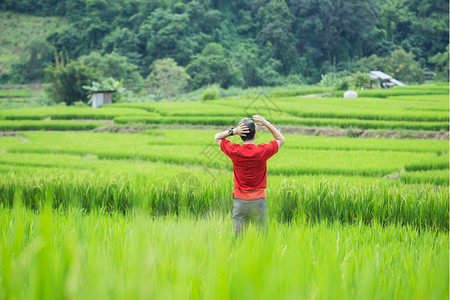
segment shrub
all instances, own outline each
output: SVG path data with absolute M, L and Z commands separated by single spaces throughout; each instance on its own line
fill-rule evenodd
M 77 101 L 89 102 L 89 92 L 82 87 L 90 84 L 90 82 L 97 79 L 97 75 L 94 70 L 77 62 L 71 62 L 66 65 L 57 63 L 55 67 L 51 66 L 47 67 L 45 71 L 52 84 L 48 86 L 45 90 L 50 98 L 55 102 L 64 102 L 69 105 L 71 105 Z
M 345 91 L 349 89 L 350 84 L 350 80 L 347 78 L 343 78 L 339 80 L 338 81 L 336 86 L 337 90 L 341 90 Z
M 353 84 L 358 88 L 363 88 L 367 86 L 370 82 L 370 78 L 368 74 L 359 72 L 353 75 Z
M 214 100 L 219 99 L 219 94 L 218 87 L 216 86 L 212 86 L 208 88 L 202 93 L 201 100 L 203 101 L 210 100 Z

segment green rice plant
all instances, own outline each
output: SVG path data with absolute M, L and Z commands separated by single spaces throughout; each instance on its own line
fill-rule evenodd
M 309 150 L 286 150 L 279 153 L 269 160 L 268 170 L 269 174 L 288 175 L 292 176 L 304 174 L 323 174 L 346 175 L 373 176 L 381 177 L 401 170 L 405 165 L 412 164 L 417 160 L 432 161 L 438 157 L 435 153 L 416 153 L 412 155 L 408 152 L 401 152 L 397 151 L 391 152 L 385 151 L 381 152 L 373 151 L 364 151 L 356 150 L 347 151 Z
M 106 177 L 103 169 L 79 172 L 56 169 L 41 170 L 30 169 L 19 173 L 12 171 L 0 172 L 0 206 L 11 207 L 15 198 L 20 197 L 26 207 L 39 210 L 50 197 L 54 208 L 63 211 L 78 209 L 88 212 L 97 210 L 112 213 L 127 213 L 136 209 L 142 209 L 153 216 L 170 215 L 182 215 L 201 216 L 212 213 L 228 213 L 232 205 L 232 177 L 228 175 L 219 180 L 205 174 L 196 176 L 200 173 L 187 172 L 181 173 L 173 172 L 171 176 L 156 175 L 156 171 L 149 173 L 143 170 L 135 173 L 125 173 L 117 169 L 109 169 L 110 175 Z M 418 228 L 448 231 L 449 226 L 448 199 L 448 188 L 434 185 L 406 186 L 390 181 L 378 181 L 362 185 L 344 178 L 331 180 L 315 177 L 310 180 L 292 179 L 286 178 L 267 191 L 268 207 L 273 219 L 282 221 L 305 220 L 312 223 L 324 221 L 354 224 L 360 222 L 367 224 L 377 223 L 385 225 L 392 224 L 410 225 Z M 167 170 L 160 173 L 167 174 Z
M 449 186 L 449 169 L 444 169 L 442 170 L 434 170 L 420 171 L 406 172 L 401 174 L 401 181 L 410 184 L 419 184 L 426 183 L 433 184 Z
M 185 117 L 181 116 L 177 117 L 171 117 L 149 116 L 124 116 L 114 118 L 114 122 L 120 124 L 137 124 L 141 123 L 146 124 L 177 124 L 181 125 L 185 124 L 194 125 L 209 125 L 226 126 L 235 123 L 236 118 L 230 117 L 219 117 L 221 118 L 213 117 L 198 116 L 194 117 Z
M 15 153 L 19 160 L 23 160 L 24 165 L 28 162 L 33 163 L 33 158 L 20 158 L 21 154 L 29 153 L 46 154 L 95 155 L 98 159 L 119 160 L 139 160 L 183 165 L 202 166 L 215 169 L 231 170 L 231 162 L 221 151 L 213 139 L 213 133 L 209 135 L 200 130 L 193 131 L 189 134 L 182 130 L 172 132 L 159 130 L 153 135 L 139 135 L 104 133 L 22 133 L 18 139 L 26 139 L 27 143 L 20 143 L 8 144 L 9 139 L 2 143 L 0 147 L 8 149 L 9 155 Z M 350 175 L 373 176 L 381 177 L 393 172 L 397 172 L 406 166 L 421 161 L 432 162 L 439 158 L 436 149 L 444 149 L 448 144 L 438 141 L 430 144 L 429 152 L 415 152 L 405 151 L 401 149 L 395 150 L 395 141 L 391 141 L 392 145 L 392 150 L 385 146 L 384 150 L 371 150 L 368 146 L 364 152 L 362 146 L 358 148 L 359 140 L 346 138 L 343 143 L 337 138 L 332 139 L 336 145 L 347 142 L 349 146 L 340 149 L 329 147 L 315 147 L 313 138 L 309 147 L 302 148 L 294 146 L 297 138 L 300 144 L 302 139 L 294 135 L 290 135 L 286 138 L 293 138 L 293 146 L 284 148 L 268 162 L 269 174 L 286 175 L 292 176 L 308 174 Z M 272 139 L 266 134 L 258 142 L 267 142 Z M 48 162 L 52 159 L 35 158 L 36 163 L 43 161 Z M 402 140 L 404 150 L 409 145 Z M 316 139 L 318 145 L 324 139 Z M 413 150 L 414 140 L 409 142 Z M 433 149 L 433 143 L 441 146 Z M 233 141 L 238 142 L 239 137 L 234 137 Z M 9 161 L 16 161 L 11 157 Z M 57 144 L 53 143 L 57 139 Z
M 214 116 L 221 117 L 230 117 L 228 116 L 238 117 L 241 112 L 242 114 L 242 107 L 239 111 L 234 107 L 226 107 L 229 101 L 226 99 L 222 99 L 209 102 L 208 101 L 204 102 L 195 101 L 187 102 L 160 102 L 152 106 L 160 115 L 165 116 L 199 116 L 210 117 Z
M 43 107 L 27 109 L 19 109 L 0 111 L 0 119 L 13 120 L 42 120 L 47 118 L 56 119 L 112 119 L 116 116 L 125 115 L 141 115 L 146 114 L 145 110 L 138 108 L 134 109 L 128 108 L 108 108 L 107 105 L 97 109 L 93 109 L 89 107 L 79 107 L 73 106 L 69 107 L 61 106 Z
M 329 118 L 274 118 L 272 121 L 277 124 L 282 125 L 312 126 L 327 127 L 349 128 L 350 127 L 362 129 L 392 129 L 415 130 L 438 131 L 446 131 L 449 127 L 448 122 L 405 122 L 366 120 L 353 119 Z M 159 117 L 161 116 L 156 116 L 129 116 L 115 117 L 114 122 L 118 124 L 137 124 L 160 125 L 200 125 L 223 126 L 230 126 L 236 123 L 241 118 L 221 116 L 220 117 L 202 116 Z
M 0 98 L 0 103 L 15 103 L 22 104 L 27 102 L 28 100 L 29 102 L 29 98 Z
M 395 129 L 406 130 L 440 131 L 448 131 L 449 127 L 448 122 L 419 122 L 397 121 L 366 120 L 345 118 L 328 118 L 324 116 L 322 117 L 310 118 L 308 117 L 304 118 L 302 117 L 286 119 L 274 118 L 273 122 L 282 125 L 296 125 L 341 128 L 370 129 L 381 130 Z
M 227 99 L 226 102 L 229 110 L 232 106 L 236 111 L 245 112 L 249 114 L 259 113 L 263 115 L 271 115 L 271 118 L 285 115 L 289 115 L 306 118 L 343 118 L 373 120 L 398 121 L 448 121 L 448 97 L 443 96 L 439 96 L 439 102 L 427 102 L 425 97 L 421 102 L 413 101 L 397 101 L 388 99 L 366 98 L 349 99 L 337 98 L 277 98 L 274 101 L 262 96 L 254 99 Z M 432 111 L 428 110 L 428 108 L 432 108 Z
M 47 209 L 38 214 L 15 205 L 14 209 L 0 210 L 0 227 L 9 229 L 0 231 L 0 253 L 1 257 L 0 292 L 5 298 L 26 299 L 96 298 L 207 299 L 241 299 L 308 298 L 329 299 L 338 295 L 343 298 L 448 299 L 448 233 L 427 230 L 418 231 L 408 226 L 373 224 L 367 227 L 360 223 L 351 226 L 338 223 L 328 224 L 322 222 L 314 225 L 302 222 L 283 224 L 271 222 L 267 236 L 262 237 L 252 226 L 241 238 L 234 238 L 231 227 L 231 215 L 213 215 L 207 218 L 198 219 L 186 217 L 153 218 L 138 212 L 124 216 L 119 214 L 106 215 L 100 212 L 85 213 L 79 210 L 63 213 Z
M 291 97 L 307 95 L 318 94 L 327 94 L 334 93 L 334 88 L 332 87 L 308 87 L 306 88 L 302 88 L 293 90 L 279 91 L 272 92 L 268 95 L 273 98 L 280 97 Z
M 447 95 L 410 95 L 406 96 L 392 96 L 388 97 L 387 101 L 397 101 L 405 103 L 410 103 L 411 105 L 416 102 L 416 109 L 419 110 L 427 109 L 428 108 L 436 110 L 444 110 L 448 107 L 445 106 Z M 414 106 L 409 108 L 414 109 Z
M 357 93 L 363 97 L 367 97 L 384 98 L 395 96 L 403 96 L 426 95 L 449 95 L 449 87 L 445 85 L 420 85 L 418 86 L 395 87 L 391 89 L 368 89 L 361 91 Z M 337 97 L 342 97 L 344 92 L 345 91 L 339 91 L 335 93 Z
M 373 120 L 422 122 L 448 122 L 448 114 L 446 114 L 444 110 L 439 112 L 433 111 L 422 111 L 406 110 L 406 108 L 395 109 L 383 109 L 382 103 L 375 109 L 356 107 L 352 107 L 335 103 L 321 106 L 319 102 L 315 105 L 294 107 L 285 109 L 286 112 L 292 114 L 293 116 L 307 118 L 333 118 L 352 119 Z
M 309 126 L 370 129 L 389 129 L 443 131 L 448 131 L 448 102 L 444 96 L 436 101 L 402 101 L 386 99 L 363 98 L 353 99 L 319 98 L 277 98 L 273 100 L 263 96 L 252 98 L 233 98 L 223 99 L 209 103 L 194 102 L 122 103 L 107 105 L 95 110 L 90 108 L 76 107 L 48 107 L 42 108 L 5 110 L 0 112 L 0 119 L 16 120 L 25 119 L 41 120 L 46 118 L 57 119 L 113 119 L 117 124 L 193 125 L 229 126 L 244 117 L 250 117 L 254 114 L 259 113 L 270 117 L 271 121 L 280 125 Z
M 152 102 L 141 103 L 123 102 L 118 102 L 120 103 L 115 103 L 112 105 L 110 105 L 110 107 L 119 108 L 129 108 L 134 109 L 139 108 L 149 112 L 154 112 L 155 110 L 155 104 Z
M 439 155 L 448 151 L 449 145 L 449 141 L 445 140 L 405 139 L 392 139 L 370 138 L 361 138 L 357 139 L 349 137 L 336 137 L 312 136 L 307 136 L 292 134 L 284 134 L 287 140 L 283 148 L 327 150 L 335 150 L 386 151 L 414 152 L 411 155 L 415 152 L 432 152 Z M 265 141 L 265 142 L 271 139 L 271 134 L 266 131 L 257 133 L 257 142 Z M 166 132 L 167 136 L 170 132 Z
M 362 186 L 346 184 L 345 180 L 330 182 L 322 179 L 314 184 L 307 185 L 294 180 L 284 182 L 280 189 L 271 192 L 268 197 L 275 200 L 271 211 L 284 221 L 290 215 L 289 221 L 298 218 L 318 222 L 325 220 L 332 222 L 340 222 L 353 224 L 359 222 L 367 224 L 377 223 L 382 224 L 391 224 L 412 225 L 419 228 L 431 228 L 447 230 L 449 214 L 447 209 L 448 203 L 448 188 L 431 185 L 414 186 L 386 185 L 381 182 L 375 184 Z M 283 199 L 288 199 L 290 204 L 286 206 Z
M 60 131 L 67 130 L 91 130 L 99 127 L 104 125 L 104 123 L 98 122 L 85 122 L 63 121 L 44 121 L 28 120 L 14 121 L 10 121 L 0 120 L 0 131 L 16 131 L 39 130 L 56 130 Z
M 405 170 L 408 171 L 430 170 L 437 169 L 444 170 L 448 170 L 449 168 L 449 156 L 448 151 L 445 155 L 441 155 L 437 157 L 432 159 L 422 158 L 417 158 L 412 162 L 405 165 Z
M 32 96 L 32 94 L 31 90 L 27 89 L 1 89 L 0 87 L 0 98 L 9 98 L 13 97 L 24 98 L 28 98 Z

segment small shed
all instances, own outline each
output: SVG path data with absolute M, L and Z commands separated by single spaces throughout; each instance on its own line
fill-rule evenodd
M 389 88 L 395 85 L 401 86 L 405 86 L 405 84 L 395 79 L 391 76 L 380 71 L 370 71 L 369 75 L 371 79 L 370 86 L 371 89 L 373 85 L 373 81 L 376 81 L 377 86 L 383 88 Z
M 96 91 L 92 92 L 91 98 L 92 100 L 92 106 L 94 109 L 106 104 L 111 104 L 112 102 L 112 96 L 115 91 L 116 90 L 106 90 L 104 91 Z

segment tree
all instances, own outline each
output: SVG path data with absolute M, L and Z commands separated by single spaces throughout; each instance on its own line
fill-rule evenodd
M 64 102 L 68 105 L 71 105 L 75 102 L 79 101 L 88 102 L 89 92 L 83 88 L 83 86 L 90 85 L 92 80 L 98 80 L 98 75 L 94 70 L 76 61 L 65 64 L 61 59 L 61 63 L 56 56 L 56 65 L 47 67 L 45 70 L 46 75 L 51 83 L 46 89 L 49 98 L 56 102 Z
M 286 74 L 290 71 L 296 55 L 295 42 L 295 37 L 292 31 L 292 25 L 294 18 L 284 0 L 272 0 L 268 5 L 259 9 L 258 14 L 261 24 L 261 29 L 257 39 L 262 46 L 267 46 L 273 48 L 273 58 L 282 62 L 282 69 Z
M 123 80 L 125 87 L 135 91 L 141 90 L 144 84 L 143 79 L 138 71 L 138 67 L 135 65 L 128 62 L 126 57 L 118 55 L 117 53 L 113 53 L 102 55 L 97 52 L 93 52 L 88 55 L 80 57 L 79 60 L 82 64 L 91 68 L 95 70 L 99 73 L 99 75 L 105 78 L 112 77 L 118 80 Z
M 442 76 L 448 80 L 449 78 L 449 47 L 448 44 L 444 52 L 440 53 L 438 53 L 432 57 L 431 57 L 429 61 L 430 63 L 435 65 L 435 69 L 436 73 Z
M 372 55 L 369 57 L 360 59 L 355 65 L 355 69 L 358 71 L 367 73 L 367 72 L 376 70 L 384 72 L 396 78 L 396 79 L 410 83 L 422 83 L 424 80 L 424 73 L 419 64 L 414 58 L 414 54 L 410 52 L 408 53 L 402 49 L 398 49 L 391 53 L 389 56 L 382 58 Z
M 87 47 L 84 43 L 82 36 L 80 32 L 76 27 L 71 25 L 67 25 L 59 31 L 48 34 L 47 40 L 50 44 L 54 46 L 57 52 L 64 52 L 68 54 L 72 58 L 76 58 L 85 53 Z
M 355 74 L 354 74 L 352 78 L 353 82 L 355 87 L 360 88 L 365 88 L 370 82 L 370 78 L 368 74 L 367 73 L 363 73 L 359 72 Z
M 177 64 L 171 57 L 166 59 L 158 60 L 154 61 L 152 67 L 152 71 L 147 79 L 151 89 L 160 89 L 164 94 L 170 102 L 172 97 L 176 96 L 183 92 L 187 86 L 190 78 L 183 67 L 177 65 Z
M 390 67 L 388 64 L 387 59 L 382 57 L 378 57 L 378 56 L 374 54 L 370 56 L 362 58 L 355 63 L 355 70 L 359 72 L 363 72 L 367 73 L 371 71 L 381 71 L 388 72 L 392 71 Z M 389 70 L 385 69 L 389 67 Z
M 26 48 L 28 49 L 28 53 L 12 64 L 11 69 L 8 75 L 16 82 L 22 83 L 34 81 L 42 81 L 44 78 L 44 70 L 48 65 L 52 64 L 52 57 L 55 50 L 44 40 L 36 39 L 31 41 L 29 45 Z
M 175 59 L 179 64 L 184 65 L 188 64 L 190 58 L 198 49 L 198 42 L 194 33 L 189 34 L 188 31 L 190 27 L 189 17 L 186 13 L 182 14 L 171 14 L 158 8 L 141 26 L 139 30 L 139 36 L 145 46 L 145 50 L 144 57 L 146 57 L 146 64 L 157 59 L 162 59 L 168 57 Z
M 366 39 L 371 28 L 376 19 L 378 11 L 378 7 L 373 0 L 291 0 L 291 11 L 297 18 L 297 25 L 296 34 L 297 38 L 300 42 L 300 49 L 303 53 L 306 47 L 313 47 L 321 51 L 324 58 L 329 61 L 331 65 L 335 67 L 340 60 L 345 60 L 359 54 L 362 42 Z
M 415 61 L 415 55 L 411 52 L 408 53 L 402 49 L 400 49 L 393 52 L 388 58 L 388 63 L 392 68 L 393 76 L 399 80 L 411 83 L 423 83 L 425 78 L 424 77 L 424 72 L 417 61 Z
M 224 49 L 220 44 L 215 43 L 211 43 L 206 45 L 201 54 L 195 55 L 190 63 L 187 67 L 187 73 L 191 76 L 192 80 L 193 88 L 198 88 L 205 85 L 218 84 L 224 88 L 234 84 L 232 67 L 229 61 L 225 56 Z
M 127 28 L 116 28 L 116 30 L 114 31 L 103 40 L 103 45 L 102 47 L 105 52 L 108 53 L 114 52 L 122 56 L 126 57 L 129 62 L 133 64 L 138 66 L 142 64 L 142 56 L 139 52 L 139 46 L 140 42 L 137 36 L 134 32 Z

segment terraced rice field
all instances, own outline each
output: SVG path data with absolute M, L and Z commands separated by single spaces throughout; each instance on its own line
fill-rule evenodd
M 233 175 L 231 164 L 213 140 L 214 134 L 234 125 L 238 119 L 260 112 L 276 126 L 325 126 L 355 130 L 359 129 L 448 132 L 448 92 L 438 85 L 411 88 L 400 92 L 394 89 L 379 97 L 368 92 L 358 99 L 298 97 L 294 92 L 203 102 L 120 103 L 96 109 L 73 107 L 51 107 L 0 111 L 0 160 L 0 298 L 137 298 L 226 299 L 353 298 L 449 299 L 449 237 L 449 140 L 333 137 L 285 134 L 286 143 L 268 163 L 267 201 L 269 212 L 269 232 L 264 236 L 251 227 L 245 235 L 236 239 L 231 226 Z M 271 141 L 271 135 L 266 131 L 257 132 L 257 143 Z M 114 133 L 107 130 L 125 129 L 131 126 L 138 128 L 137 133 Z M 239 137 L 229 137 L 232 141 L 239 142 Z

